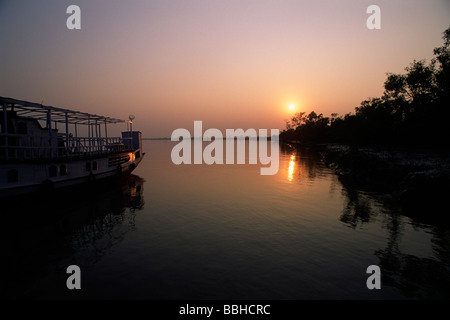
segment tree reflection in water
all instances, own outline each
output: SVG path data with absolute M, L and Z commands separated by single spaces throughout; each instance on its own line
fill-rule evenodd
M 377 221 L 381 222 L 382 228 L 387 229 L 386 247 L 375 250 L 374 254 L 379 260 L 382 276 L 382 284 L 398 289 L 404 297 L 416 299 L 450 298 L 450 228 L 444 212 L 439 219 L 432 218 L 428 215 L 420 214 L 416 210 L 412 211 L 410 207 L 406 207 L 396 201 L 392 195 L 369 190 L 367 185 L 363 186 L 356 185 L 353 181 L 336 174 L 336 183 L 332 181 L 330 192 L 335 192 L 341 185 L 344 202 L 343 208 L 338 218 L 342 223 L 353 229 L 362 228 Z M 294 157 L 295 165 L 295 171 L 292 177 L 288 175 L 289 182 L 292 178 L 312 180 L 324 173 L 325 168 L 324 163 L 320 161 L 320 153 L 308 148 L 292 148 L 287 145 L 282 146 L 282 154 Z M 431 235 L 431 252 L 430 257 L 419 257 L 413 254 L 405 253 L 404 240 L 405 228 L 411 228 Z
M 3 229 L 0 247 L 8 262 L 2 265 L 2 274 L 8 276 L 1 279 L 1 295 L 8 298 L 40 297 L 42 290 L 45 297 L 45 290 L 51 291 L 56 284 L 66 283 L 66 267 L 71 264 L 88 265 L 95 263 L 113 247 L 122 241 L 127 233 L 135 229 L 135 219 L 137 212 L 144 208 L 144 200 L 142 195 L 144 180 L 136 175 L 130 175 L 121 179 L 77 187 L 42 195 L 3 201 L 2 205 Z
M 384 219 L 384 226 L 388 231 L 386 248 L 376 250 L 375 254 L 379 259 L 379 264 L 382 274 L 382 284 L 390 286 L 400 290 L 405 297 L 417 299 L 441 299 L 450 297 L 450 232 L 447 224 L 443 224 L 438 220 L 427 219 L 427 223 L 422 223 L 421 219 L 415 215 L 408 214 L 408 210 L 395 203 L 390 195 L 358 191 L 355 186 L 341 180 L 347 200 L 339 220 L 353 229 L 373 221 L 378 215 Z M 430 258 L 424 258 L 402 252 L 400 248 L 404 227 L 409 222 L 414 228 L 423 230 L 432 235 L 431 244 L 434 256 Z
M 352 189 L 344 189 L 344 193 L 347 199 L 347 202 L 344 208 L 340 217 L 340 221 L 348 225 L 353 228 L 357 227 L 359 223 L 366 223 L 370 222 L 371 216 L 377 214 L 370 209 L 373 205 L 368 197 L 361 194 L 357 191 Z
M 382 280 L 388 285 L 392 286 L 400 290 L 406 297 L 432 299 L 441 299 L 450 297 L 450 266 L 448 258 L 450 250 L 448 242 L 450 234 L 448 230 L 444 230 L 436 226 L 430 227 L 433 237 L 431 241 L 434 254 L 434 258 L 420 258 L 414 255 L 402 253 L 399 246 L 401 235 L 400 229 L 401 223 L 401 217 L 396 215 L 390 215 L 388 224 L 389 236 L 387 247 L 384 249 L 380 249 L 375 252 L 380 261 L 380 267 L 383 272 L 383 276 Z

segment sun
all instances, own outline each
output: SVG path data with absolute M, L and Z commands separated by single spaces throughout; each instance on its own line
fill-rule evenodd
M 294 104 L 290 104 L 289 106 L 289 110 L 294 110 L 295 109 L 295 105 Z

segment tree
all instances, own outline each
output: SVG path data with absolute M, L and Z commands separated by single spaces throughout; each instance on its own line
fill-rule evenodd
M 437 87 L 438 91 L 438 95 L 443 98 L 445 96 L 447 100 L 449 95 L 450 89 L 450 27 L 443 32 L 444 46 L 440 47 L 434 49 L 434 54 L 436 57 L 436 59 L 440 64 L 437 70 L 436 77 Z
M 384 85 L 385 90 L 383 96 L 379 98 L 372 98 L 362 101 L 360 106 L 356 107 L 354 115 L 350 113 L 340 117 L 335 113 L 331 114 L 331 119 L 313 111 L 307 115 L 303 112 L 296 114 L 286 126 L 288 130 L 282 133 L 283 137 L 304 142 L 337 142 L 358 143 L 399 144 L 413 146 L 421 145 L 428 147 L 432 146 L 445 150 L 449 144 L 450 127 L 447 123 L 450 118 L 450 27 L 443 34 L 444 45 L 434 49 L 435 58 L 428 64 L 425 60 L 415 61 L 405 68 L 405 74 L 388 73 Z
M 435 60 L 432 60 L 430 64 L 427 66 L 425 60 L 418 61 L 414 60 L 415 61 L 405 68 L 407 74 L 405 75 L 389 73 L 387 79 L 384 84 L 385 90 L 385 97 L 389 99 L 390 98 L 402 101 L 409 101 L 420 100 L 424 97 L 433 98 L 436 91 L 435 78 Z

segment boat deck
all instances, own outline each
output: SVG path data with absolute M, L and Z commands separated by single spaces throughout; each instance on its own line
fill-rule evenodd
M 134 149 L 131 135 L 119 137 L 108 137 L 108 124 L 127 123 L 127 129 L 131 127 L 131 121 L 118 119 L 43 105 L 15 99 L 0 97 L 0 162 L 39 160 L 47 161 L 55 159 L 70 159 L 84 157 L 99 156 L 131 151 Z M 78 135 L 84 134 L 84 138 Z

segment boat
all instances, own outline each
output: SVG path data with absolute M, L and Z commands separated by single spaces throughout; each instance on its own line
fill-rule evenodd
M 49 106 L 0 96 L 0 197 L 26 194 L 57 189 L 129 174 L 135 169 L 142 160 L 145 154 L 142 149 L 142 135 L 140 131 L 133 131 L 132 124 L 134 116 L 130 115 L 128 120 L 124 120 L 77 111 Z M 126 131 L 122 131 L 120 137 L 112 137 L 108 136 L 111 126 L 118 124 L 126 125 Z

